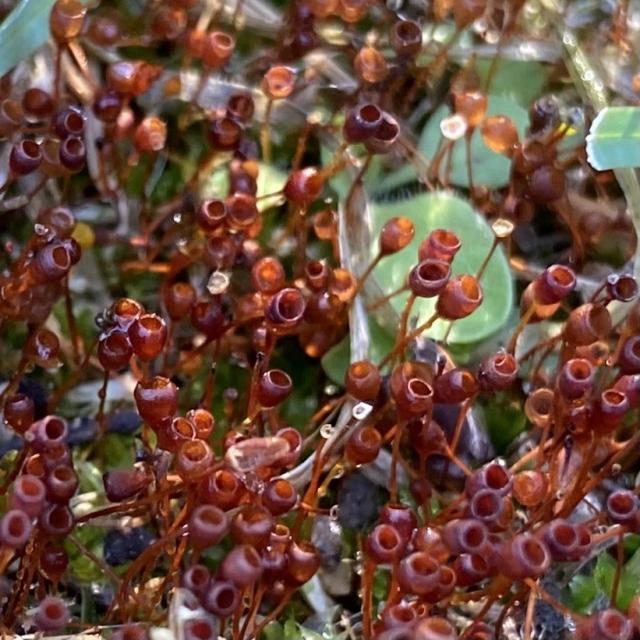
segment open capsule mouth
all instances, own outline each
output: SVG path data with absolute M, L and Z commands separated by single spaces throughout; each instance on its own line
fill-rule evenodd
M 426 382 L 419 378 L 411 378 L 407 384 L 407 389 L 410 396 L 417 401 L 423 401 L 431 399 L 433 396 L 433 388 Z
M 6 530 L 11 538 L 15 540 L 22 539 L 28 531 L 29 523 L 27 515 L 20 512 L 13 512 L 8 515 L 7 519 Z
M 575 287 L 576 281 L 575 273 L 570 269 L 561 265 L 554 265 L 546 269 L 545 276 L 549 285 L 555 289 L 559 289 L 563 293 L 569 293 Z
M 391 552 L 399 548 L 401 541 L 399 535 L 392 527 L 382 525 L 377 527 L 374 534 L 377 542 L 382 549 L 387 552 Z
M 510 477 L 506 470 L 499 464 L 489 464 L 484 469 L 484 480 L 487 486 L 488 487 L 496 491 L 501 491 L 508 487 L 510 483 Z
M 31 140 L 22 140 L 18 145 L 18 147 L 24 156 L 28 159 L 34 161 L 40 160 L 42 156 L 40 145 L 35 142 Z
M 607 280 L 609 288 L 614 298 L 622 302 L 628 302 L 636 298 L 638 294 L 638 284 L 634 277 L 626 275 L 611 274 Z
M 45 493 L 42 483 L 34 478 L 30 478 L 26 476 L 21 476 L 16 481 L 16 487 L 15 491 L 20 493 L 20 497 L 32 500 L 38 500 L 44 498 Z
M 567 373 L 569 377 L 578 382 L 582 382 L 583 383 L 590 380 L 593 376 L 593 367 L 587 360 L 581 359 L 573 359 L 567 363 Z
M 411 21 L 403 20 L 397 24 L 395 31 L 398 37 L 401 41 L 403 45 L 418 44 L 422 42 L 422 32 L 418 24 Z
M 463 294 L 467 299 L 470 302 L 474 304 L 479 304 L 482 300 L 482 292 L 479 284 L 473 276 L 465 275 L 460 277 L 459 282 L 460 288 Z
M 439 567 L 435 560 L 424 554 L 419 553 L 409 557 L 409 564 L 416 574 L 423 577 L 429 577 L 438 574 Z
M 435 249 L 439 249 L 446 250 L 447 253 L 455 253 L 461 248 L 461 242 L 458 236 L 450 230 L 444 229 L 436 229 L 429 235 L 429 241 Z
M 79 136 L 83 133 L 84 129 L 84 120 L 81 115 L 75 112 L 69 112 L 65 117 L 63 122 L 63 126 L 67 133 L 71 136 L 75 137 Z
M 373 128 L 381 123 L 383 115 L 381 110 L 375 104 L 366 104 L 359 108 L 358 113 L 359 119 L 369 128 Z
M 610 410 L 615 410 L 619 411 L 623 409 L 626 411 L 629 405 L 628 399 L 625 393 L 614 389 L 610 389 L 604 391 L 601 395 L 602 405 Z
M 382 120 L 376 129 L 373 137 L 379 142 L 389 145 L 396 141 L 400 133 L 400 129 L 396 121 L 387 115 Z
M 493 358 L 493 366 L 496 372 L 506 376 L 509 376 L 517 372 L 517 363 L 514 357 L 510 354 L 506 353 L 502 353 Z
M 475 494 L 471 503 L 471 511 L 475 517 L 484 520 L 491 520 L 497 518 L 500 514 L 502 510 L 502 502 L 500 496 L 496 494 L 493 490 L 482 490 Z
M 196 638 L 198 640 L 213 640 L 214 636 L 214 631 L 212 625 L 207 620 L 201 619 L 192 619 L 188 621 L 189 631 L 192 638 Z
M 61 441 L 65 439 L 67 432 L 67 428 L 66 424 L 62 419 L 55 417 L 49 417 L 44 426 L 44 433 L 48 441 L 53 442 Z
M 609 312 L 604 306 L 594 305 L 589 308 L 587 316 L 587 325 L 592 335 L 599 339 L 603 339 L 608 336 L 612 326 L 611 317 Z
M 417 615 L 415 610 L 407 606 L 403 605 L 394 605 L 389 613 L 391 618 L 400 622 L 401 623 L 406 624 L 410 623 L 416 619 Z
M 216 491 L 227 495 L 235 493 L 240 485 L 237 477 L 233 474 L 224 470 L 217 473 L 214 477 L 214 487 Z
M 295 290 L 290 289 L 281 292 L 281 294 L 277 297 L 276 306 L 279 316 L 286 322 L 294 322 L 298 320 L 302 317 L 304 310 L 304 300 L 301 294 Z
M 565 549 L 572 549 L 578 545 L 579 541 L 577 533 L 574 527 L 566 523 L 553 523 L 549 530 L 551 539 L 555 544 Z
M 55 531 L 64 532 L 70 530 L 73 524 L 72 518 L 68 510 L 61 506 L 55 506 L 49 511 L 47 519 L 49 528 Z
M 190 420 L 182 417 L 175 417 L 171 423 L 170 430 L 175 437 L 186 440 L 195 440 L 197 434 L 194 426 Z M 194 447 L 193 451 L 186 448 L 184 452 L 188 457 L 195 453 L 196 449 L 199 445 L 194 442 Z
M 632 516 L 637 511 L 637 501 L 636 496 L 628 492 L 617 492 L 610 495 L 607 501 L 607 509 L 613 516 L 620 519 Z
M 146 330 L 146 332 L 155 334 L 161 332 L 164 328 L 164 323 L 160 317 L 150 314 L 139 317 L 138 322 L 142 328 Z
M 199 440 L 191 440 L 193 441 L 188 441 L 182 446 L 181 453 L 191 462 L 195 464 L 205 462 L 210 458 L 211 452 L 208 446 L 203 442 Z
M 629 637 L 631 622 L 616 610 L 606 610 L 600 612 L 598 615 L 598 623 L 597 623 L 607 640 L 612 640 L 623 637 Z
M 548 562 L 548 555 L 546 550 L 540 542 L 533 538 L 526 537 L 528 538 L 521 542 L 522 559 L 529 565 L 534 568 L 544 567 Z
M 487 534 L 485 529 L 479 524 L 469 523 L 463 530 L 461 533 L 461 538 L 463 545 L 469 552 L 473 552 L 482 548 L 487 543 Z

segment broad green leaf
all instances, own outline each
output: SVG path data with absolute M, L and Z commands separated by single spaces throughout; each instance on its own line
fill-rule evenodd
M 282 625 L 275 621 L 268 624 L 264 630 L 262 634 L 265 640 L 281 640 L 284 636 L 284 631 Z
M 640 107 L 607 107 L 600 111 L 591 126 L 590 131 L 586 138 L 586 145 L 588 161 L 597 170 L 606 170 L 618 168 L 631 168 L 640 166 Z
M 475 185 L 481 185 L 490 188 L 499 188 L 508 184 L 510 173 L 510 161 L 504 156 L 493 152 L 484 144 L 479 128 L 473 134 L 471 141 L 471 155 L 472 177 Z M 430 162 L 436 154 L 443 138 L 440 129 L 440 122 L 450 114 L 449 108 L 443 105 L 432 114 L 421 134 L 418 147 Z M 487 115 L 505 115 L 512 119 L 522 139 L 528 124 L 528 115 L 526 110 L 512 99 L 497 95 L 489 95 Z M 454 143 L 451 160 L 449 182 L 455 186 L 469 187 L 468 177 L 466 145 L 464 138 Z M 381 181 L 376 189 L 378 193 L 416 179 L 417 175 L 413 167 L 407 166 L 390 174 Z M 448 160 L 442 159 L 439 175 L 443 181 L 448 171 Z
M 55 0 L 21 0 L 0 25 L 0 76 L 4 75 L 21 61 L 31 55 L 49 39 L 49 14 Z
M 350 345 L 349 336 L 346 336 L 342 341 L 333 347 L 325 354 L 321 360 L 324 371 L 331 380 L 340 385 L 344 384 L 344 376 L 351 361 L 350 354 Z M 374 362 L 380 361 L 392 348 L 394 343 L 393 337 L 372 318 L 370 316 L 369 321 L 369 328 L 371 336 L 371 349 L 368 358 Z
M 573 576 L 569 584 L 569 594 L 567 599 L 567 603 L 572 610 L 586 614 L 590 613 L 591 606 L 598 593 L 598 589 L 594 577 L 580 574 Z
M 478 59 L 475 64 L 475 68 L 481 78 L 481 86 L 484 87 L 489 74 L 492 74 L 491 82 L 488 89 L 492 95 L 499 95 L 516 101 L 527 109 L 530 103 L 540 96 L 547 81 L 547 68 L 540 62 L 524 60 L 511 60 L 498 58 L 495 65 L 493 59 Z
M 626 611 L 634 595 L 640 593 L 640 552 L 637 551 L 623 567 L 621 574 L 616 601 L 616 606 L 621 610 Z M 607 553 L 602 553 L 598 557 L 594 573 L 595 582 L 599 590 L 607 596 L 611 596 L 616 568 L 616 561 L 612 556 Z
M 282 196 L 278 194 L 272 197 L 264 198 L 263 196 L 279 192 L 284 186 L 288 176 L 283 172 L 271 165 L 259 163 L 259 172 L 257 182 L 257 196 L 263 198 L 258 201 L 258 207 L 261 212 L 280 204 L 284 201 Z M 201 196 L 204 198 L 219 198 L 227 195 L 229 182 L 228 177 L 228 167 L 225 165 L 217 168 L 206 178 L 201 190 Z
M 441 191 L 419 195 L 409 199 L 386 204 L 375 204 L 372 209 L 375 242 L 384 223 L 393 216 L 403 215 L 412 219 L 416 228 L 415 238 L 409 246 L 398 253 L 383 259 L 373 273 L 383 293 L 391 293 L 403 284 L 409 271 L 417 262 L 417 251 L 419 243 L 432 231 L 438 228 L 450 228 L 461 238 L 462 246 L 455 258 L 452 267 L 453 274 L 475 273 L 489 252 L 494 236 L 485 219 L 472 208 L 468 202 L 448 192 Z M 509 317 L 513 303 L 513 284 L 508 264 L 502 248 L 498 248 L 491 259 L 481 281 L 484 296 L 482 305 L 468 317 L 455 322 L 449 335 L 449 343 L 469 343 L 481 340 L 492 334 L 503 326 Z M 431 317 L 435 309 L 435 298 L 427 299 L 417 299 L 412 310 L 412 317 L 418 316 L 418 324 Z M 426 334 L 435 339 L 443 339 L 449 325 L 449 321 L 437 321 Z M 393 297 L 391 304 L 401 314 L 408 296 L 404 294 Z M 372 254 L 378 249 L 374 245 Z

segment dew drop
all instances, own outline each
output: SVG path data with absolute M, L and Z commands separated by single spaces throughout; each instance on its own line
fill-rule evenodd
M 327 439 L 330 438 L 334 431 L 334 428 L 332 424 L 326 423 L 327 424 L 323 424 L 320 428 L 320 435 L 323 439 Z
M 225 293 L 229 287 L 230 281 L 229 276 L 225 272 L 219 271 L 214 271 L 211 275 L 208 281 L 207 286 L 208 291 L 213 295 L 221 295 Z

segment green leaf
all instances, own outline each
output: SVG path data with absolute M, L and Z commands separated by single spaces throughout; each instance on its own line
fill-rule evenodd
M 343 340 L 331 348 L 323 357 L 321 361 L 324 371 L 331 380 L 340 385 L 344 385 L 344 376 L 351 361 L 349 336 L 346 336 Z M 378 362 L 391 350 L 394 344 L 394 338 L 371 317 L 369 317 L 369 327 L 371 338 L 371 346 L 369 357 L 373 362 Z
M 402 215 L 412 219 L 416 228 L 415 238 L 408 247 L 396 254 L 384 258 L 374 271 L 375 277 L 384 294 L 392 293 L 403 284 L 409 271 L 417 262 L 417 251 L 419 243 L 434 229 L 445 228 L 453 230 L 460 238 L 462 245 L 453 262 L 452 269 L 454 274 L 475 273 L 487 255 L 493 242 L 494 234 L 484 218 L 473 209 L 467 201 L 443 191 L 421 194 L 410 199 L 388 204 L 375 204 L 372 209 L 374 231 L 372 237 L 376 239 L 384 223 L 393 216 Z M 504 252 L 499 247 L 491 259 L 481 281 L 484 296 L 482 305 L 468 317 L 455 322 L 449 336 L 450 343 L 472 343 L 487 337 L 502 327 L 508 319 L 513 305 L 513 285 L 510 271 Z M 426 321 L 435 311 L 435 298 L 427 299 L 416 299 L 411 316 L 418 315 L 418 323 Z M 438 321 L 425 333 L 435 339 L 442 339 L 449 326 L 449 321 Z M 394 296 L 390 303 L 401 314 L 408 294 Z M 373 254 L 377 249 L 377 245 L 371 249 Z
M 492 75 L 489 91 L 493 95 L 499 95 L 516 101 L 527 109 L 532 101 L 540 96 L 547 81 L 547 68 L 540 62 L 524 60 L 512 60 L 497 58 L 495 66 L 493 59 L 478 59 L 475 64 L 475 68 L 481 78 L 481 86 L 485 86 L 485 82 L 491 71 Z
M 49 14 L 55 0 L 21 0 L 0 25 L 0 76 L 4 75 L 21 61 L 31 55 L 49 39 Z
M 631 168 L 640 166 L 640 107 L 605 107 L 595 118 L 586 139 L 587 158 L 590 164 L 597 170 L 606 170 L 618 168 Z
M 262 637 L 266 640 L 281 640 L 284 636 L 284 631 L 282 625 L 275 621 L 268 624 L 262 633 Z
M 634 595 L 640 593 L 640 551 L 637 551 L 623 567 L 621 574 L 616 601 L 616 606 L 621 610 L 626 611 Z M 594 571 L 594 576 L 595 582 L 599 590 L 610 598 L 612 591 L 616 568 L 616 561 L 612 556 L 607 553 L 602 553 L 598 557 Z
M 508 446 L 526 427 L 526 417 L 519 403 L 508 398 L 492 398 L 492 401 L 483 405 L 484 415 L 488 431 L 492 442 L 499 454 L 504 452 Z
M 579 574 L 573 577 L 569 584 L 569 595 L 567 599 L 567 603 L 572 610 L 586 614 L 590 613 L 591 607 L 594 600 L 598 594 L 598 589 L 595 581 L 594 576 L 590 576 Z
M 322 635 L 305 627 L 304 627 L 292 620 L 287 620 L 284 626 L 284 640 L 324 640 Z
M 491 188 L 501 188 L 508 184 L 510 173 L 510 163 L 509 159 L 490 150 L 484 143 L 479 128 L 473 134 L 471 141 L 471 154 L 472 176 L 475 185 L 481 185 Z M 440 128 L 440 122 L 450 114 L 450 109 L 443 105 L 432 114 L 421 134 L 418 146 L 421 152 L 430 160 L 434 158 L 443 139 Z M 512 99 L 497 95 L 490 95 L 488 99 L 487 115 L 505 115 L 512 119 L 522 139 L 528 124 L 528 115 L 526 110 Z M 466 145 L 464 137 L 453 144 L 449 182 L 455 186 L 469 187 L 468 179 Z M 407 166 L 390 174 L 380 182 L 375 192 L 379 193 L 418 178 L 413 166 Z M 444 158 L 441 163 L 440 176 L 443 182 L 447 172 L 449 163 Z

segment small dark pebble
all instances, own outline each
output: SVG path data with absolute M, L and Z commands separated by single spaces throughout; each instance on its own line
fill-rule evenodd
M 139 415 L 134 409 L 122 409 L 111 414 L 107 420 L 107 428 L 110 433 L 133 434 L 139 429 L 142 423 Z
M 363 529 L 373 524 L 382 505 L 382 496 L 378 487 L 357 471 L 345 477 L 342 482 L 338 494 L 338 520 L 343 527 L 350 529 Z
M 124 531 L 115 529 L 108 532 L 104 541 L 104 559 L 109 565 L 114 566 L 121 565 L 131 561 L 138 557 L 148 546 L 154 542 L 155 538 L 154 534 L 148 529 L 144 527 L 139 527 Z

